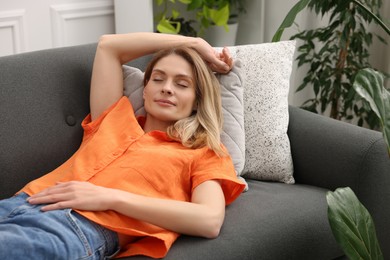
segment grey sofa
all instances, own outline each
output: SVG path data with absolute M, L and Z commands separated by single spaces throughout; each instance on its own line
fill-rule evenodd
M 343 259 L 343 253 L 334 239 L 327 220 L 326 191 L 345 186 L 351 187 L 371 213 L 375 221 L 377 232 L 385 258 L 390 258 L 390 163 L 383 139 L 380 133 L 361 128 L 310 113 L 290 106 L 290 121 L 288 133 L 290 139 L 295 171 L 294 176 L 297 183 L 293 185 L 249 180 L 249 191 L 241 195 L 238 200 L 227 208 L 225 222 L 219 238 L 211 240 L 187 236 L 180 237 L 170 251 L 165 259 L 301 259 Z M 51 170 L 66 160 L 79 146 L 82 135 L 80 124 L 89 109 L 89 85 L 96 44 L 47 50 L 4 57 L 0 59 L 0 199 L 11 196 L 28 182 Z M 143 68 L 146 59 L 140 59 L 131 64 Z M 133 259 L 146 259 L 140 256 Z

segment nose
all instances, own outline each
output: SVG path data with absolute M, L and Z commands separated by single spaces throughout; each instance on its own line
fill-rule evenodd
M 161 91 L 162 93 L 171 95 L 173 94 L 173 90 L 172 85 L 173 83 L 169 80 L 168 79 L 162 87 Z

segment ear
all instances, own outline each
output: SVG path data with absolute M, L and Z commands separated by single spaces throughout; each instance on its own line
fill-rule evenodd
M 145 99 L 145 94 L 146 96 L 145 91 L 145 87 L 147 86 L 144 86 L 143 91 L 143 99 Z

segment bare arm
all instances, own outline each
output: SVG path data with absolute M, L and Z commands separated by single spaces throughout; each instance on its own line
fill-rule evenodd
M 50 203 L 41 209 L 45 211 L 66 208 L 94 211 L 113 210 L 136 219 L 143 221 L 183 234 L 199 236 L 209 238 L 214 238 L 218 236 L 221 227 L 223 223 L 225 212 L 225 201 L 223 192 L 218 181 L 211 180 L 201 184 L 193 191 L 191 202 L 187 202 L 164 199 L 152 198 L 123 191 L 101 187 L 85 182 L 71 182 L 61 183 L 32 196 L 28 201 L 33 204 L 41 204 Z
M 210 238 L 214 238 L 218 236 L 221 227 L 223 223 L 225 212 L 225 202 L 223 193 L 219 183 L 216 181 L 206 181 L 195 189 L 193 193 L 191 202 L 185 202 L 172 200 L 154 199 L 129 193 L 125 194 L 119 194 L 114 203 L 111 204 L 112 209 L 118 212 L 155 225 L 183 234 L 199 236 Z
M 91 82 L 90 105 L 92 120 L 96 118 L 105 110 L 117 101 L 123 96 L 123 82 L 122 65 L 130 61 L 145 55 L 150 54 L 162 49 L 184 45 L 195 48 L 210 65 L 213 70 L 220 72 L 228 72 L 231 68 L 232 64 L 226 61 L 223 54 L 216 53 L 212 47 L 201 38 L 186 37 L 178 35 L 172 35 L 156 33 L 130 33 L 126 34 L 105 35 L 100 38 L 96 52 L 93 68 Z

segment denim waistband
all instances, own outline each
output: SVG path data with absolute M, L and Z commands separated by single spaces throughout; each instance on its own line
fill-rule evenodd
M 0 201 L 0 259 L 23 259 L 23 256 L 30 254 L 36 259 L 109 259 L 119 251 L 119 239 L 117 233 L 89 220 L 72 209 L 56 210 L 44 212 L 41 209 L 43 205 L 32 205 L 26 201 L 28 195 L 23 192 L 13 197 Z M 8 250 L 12 248 L 18 248 L 18 250 Z

